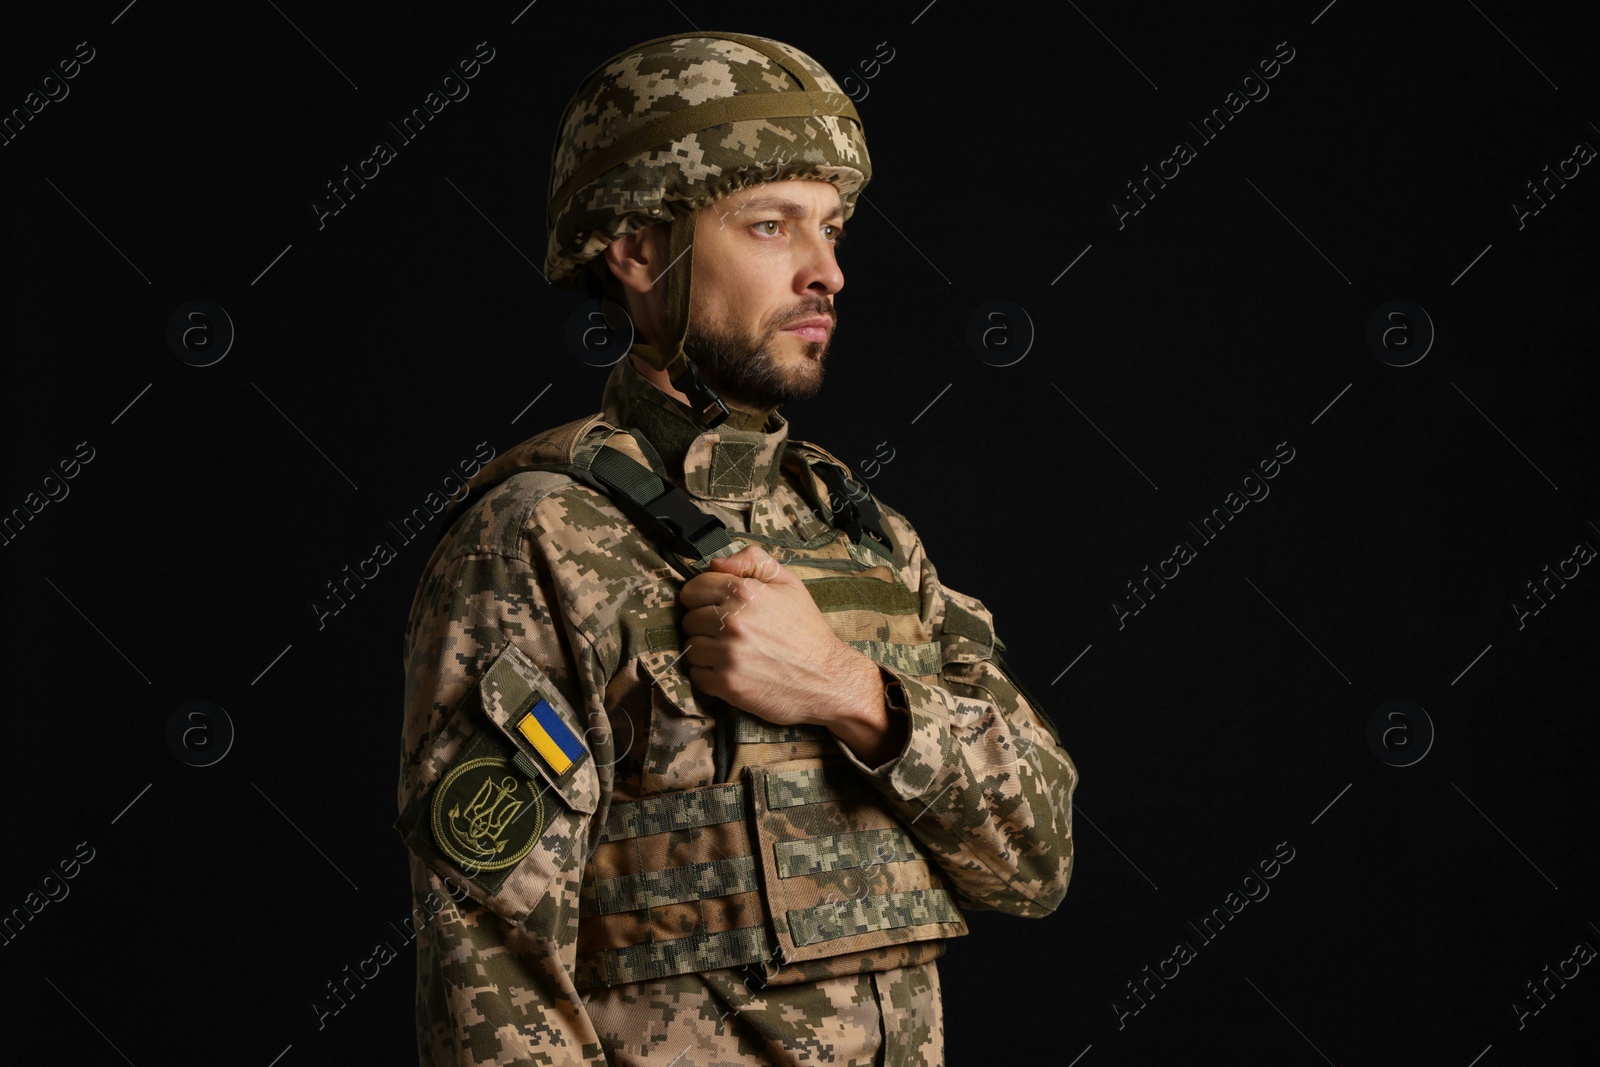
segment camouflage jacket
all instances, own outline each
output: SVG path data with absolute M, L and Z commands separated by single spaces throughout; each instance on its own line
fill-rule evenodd
M 652 714 L 704 715 L 686 680 L 667 685 L 683 636 L 672 627 L 683 577 L 604 493 L 556 472 L 527 472 L 494 485 L 457 519 L 433 552 L 413 601 L 405 639 L 405 712 L 397 826 L 410 844 L 418 968 L 416 1007 L 420 1060 L 423 1065 L 773 1064 L 942 1064 L 944 1056 L 938 972 L 932 961 L 872 973 L 832 975 L 817 965 L 785 984 L 747 982 L 748 969 L 728 968 L 580 991 L 574 983 L 583 871 L 612 801 L 712 784 L 714 772 L 705 752 L 652 742 Z M 943 586 L 909 522 L 879 500 L 899 579 L 919 600 L 922 631 L 940 650 L 939 686 L 884 670 L 901 683 L 909 710 L 909 736 L 899 756 L 868 767 L 840 742 L 838 749 L 937 861 L 962 907 L 1043 917 L 1062 901 L 1072 868 L 1071 801 L 1078 775 L 1051 722 L 1008 675 L 988 610 L 977 600 Z M 737 550 L 743 531 L 783 544 L 818 538 L 831 528 L 781 461 L 789 424 L 774 411 L 760 428 L 699 430 L 683 405 L 642 377 L 625 357 L 610 374 L 600 414 L 537 435 L 496 459 L 472 481 L 482 484 L 530 462 L 566 461 L 595 426 L 636 427 L 656 446 L 673 480 L 726 525 Z M 525 813 L 455 774 L 482 753 L 503 689 L 544 693 L 544 720 L 575 762 Z M 443 818 L 468 819 L 476 812 L 491 821 L 518 815 L 529 832 L 503 834 L 510 851 L 479 861 L 439 854 Z M 646 463 L 628 433 L 613 433 L 607 443 Z

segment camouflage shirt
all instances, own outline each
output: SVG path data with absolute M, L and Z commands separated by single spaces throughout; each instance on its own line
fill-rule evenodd
M 605 494 L 557 472 L 528 472 L 498 483 L 458 518 L 434 550 L 415 596 L 405 637 L 405 718 L 398 800 L 411 863 L 418 968 L 416 1008 L 422 1065 L 943 1064 L 939 975 L 932 961 L 872 973 L 829 975 L 824 960 L 787 984 L 747 982 L 748 968 L 727 968 L 581 991 L 573 984 L 584 868 L 611 802 L 714 782 L 707 746 L 665 743 L 651 725 L 665 714 L 706 718 L 701 696 L 670 668 L 683 643 L 676 596 L 684 578 Z M 866 766 L 842 743 L 837 748 L 939 863 L 962 907 L 1043 917 L 1062 901 L 1072 868 L 1071 801 L 1078 774 L 1048 717 L 1018 689 L 996 650 L 991 614 L 978 600 L 943 586 L 906 518 L 879 501 L 900 582 L 919 599 L 922 630 L 940 651 L 939 686 L 884 669 L 901 683 L 909 710 L 909 736 L 900 754 L 877 767 Z M 820 537 L 831 528 L 781 461 L 789 428 L 782 415 L 737 417 L 707 432 L 690 422 L 687 408 L 642 377 L 625 357 L 607 380 L 601 414 L 537 435 L 498 458 L 473 480 L 481 484 L 532 462 L 566 461 L 597 425 L 637 428 L 655 445 L 672 479 L 735 537 L 744 531 L 782 546 Z M 476 868 L 440 861 L 425 831 L 441 834 L 441 818 L 518 809 L 447 791 L 496 713 L 466 699 L 484 691 L 495 707 L 506 657 L 515 667 L 513 687 L 527 684 L 550 699 L 539 704 L 578 763 L 528 804 L 539 807 L 509 852 Z M 646 463 L 629 434 L 612 433 L 607 443 Z

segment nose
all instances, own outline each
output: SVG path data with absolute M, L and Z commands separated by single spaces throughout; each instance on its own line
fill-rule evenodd
M 796 265 L 795 290 L 798 295 L 821 295 L 830 296 L 843 289 L 844 278 L 836 257 L 833 244 L 824 237 L 819 228 L 811 234 L 810 239 L 799 243 L 800 262 Z

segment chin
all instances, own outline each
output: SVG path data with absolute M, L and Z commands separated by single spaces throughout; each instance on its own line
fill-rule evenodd
M 819 350 L 814 353 L 807 351 L 808 367 L 804 369 L 809 372 L 814 366 L 814 373 L 801 373 L 794 376 L 788 384 L 788 391 L 793 399 L 806 399 L 816 395 L 822 387 L 824 376 L 823 358 L 825 346 L 808 346 Z

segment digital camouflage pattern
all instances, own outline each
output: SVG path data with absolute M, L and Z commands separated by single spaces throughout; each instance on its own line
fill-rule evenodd
M 608 379 L 601 413 L 525 440 L 473 479 L 481 485 L 525 464 L 578 459 L 604 441 L 646 463 L 624 426 L 646 433 L 674 480 L 735 535 L 729 553 L 754 541 L 801 574 L 833 629 L 901 684 L 911 729 L 903 752 L 875 769 L 817 728 L 776 727 L 705 697 L 688 684 L 676 596 L 684 578 L 605 494 L 559 473 L 528 471 L 499 483 L 459 517 L 429 559 L 405 632 L 405 714 L 397 825 L 410 848 L 413 892 L 429 922 L 418 932 L 417 1015 L 421 1064 L 942 1064 L 944 1054 L 935 939 L 851 952 L 848 933 L 886 909 L 847 884 L 900 868 L 918 848 L 934 858 L 937 880 L 960 907 L 1042 917 L 1062 901 L 1073 866 L 1071 801 L 1078 774 L 1050 722 L 1009 677 L 988 610 L 976 599 L 943 586 L 906 518 L 879 501 L 895 554 L 892 563 L 847 541 L 826 522 L 827 490 L 806 463 L 824 451 L 790 439 L 780 414 L 700 430 L 685 406 L 646 381 L 624 358 Z M 696 899 L 651 908 L 648 889 L 594 880 L 610 831 L 629 824 L 674 864 L 721 864 L 706 885 L 738 891 L 739 838 L 714 824 L 683 831 L 644 822 L 640 798 L 716 786 L 716 730 L 731 719 L 735 748 L 727 780 L 761 780 L 770 824 L 757 835 L 773 846 L 773 875 L 807 885 L 808 903 L 838 912 L 764 931 L 784 946 L 763 964 L 702 970 L 606 986 L 578 980 L 596 921 L 646 922 L 645 936 L 660 941 L 723 927 L 746 930 L 761 891 L 713 915 Z M 826 789 L 869 798 L 874 826 L 858 840 L 833 833 L 832 814 L 801 818 Z M 878 569 L 876 604 L 852 604 L 865 587 L 835 584 Z M 933 918 L 934 893 L 903 897 L 908 920 Z M 819 898 L 811 881 L 833 877 L 844 891 Z M 613 912 L 596 918 L 602 894 Z
M 736 34 L 684 34 L 647 41 L 607 61 L 587 76 L 564 114 L 553 158 L 549 194 L 549 240 L 544 272 L 553 284 L 573 284 L 582 276 L 582 267 L 617 237 L 678 215 L 688 215 L 748 185 L 793 178 L 825 179 L 837 185 L 847 220 L 872 169 L 855 107 L 819 62 L 790 45 L 770 39 Z M 786 114 L 741 118 L 739 108 L 757 109 L 756 96 L 774 102 L 781 93 Z M 669 127 L 705 104 L 688 130 Z

